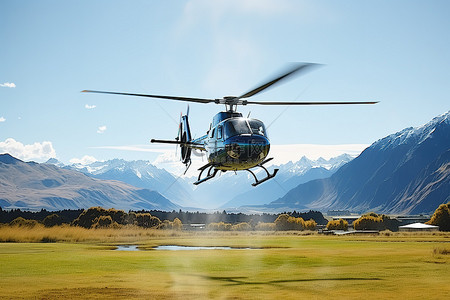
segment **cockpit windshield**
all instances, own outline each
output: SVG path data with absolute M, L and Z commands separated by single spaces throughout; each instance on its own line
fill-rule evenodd
M 265 128 L 263 123 L 261 121 L 254 119 L 235 118 L 228 120 L 224 123 L 224 131 L 225 139 L 236 135 L 245 134 L 255 134 L 259 135 L 266 136 Z
M 254 119 L 249 119 L 248 122 L 249 124 L 253 134 L 262 135 L 262 136 L 266 136 L 266 133 L 264 125 L 261 121 Z

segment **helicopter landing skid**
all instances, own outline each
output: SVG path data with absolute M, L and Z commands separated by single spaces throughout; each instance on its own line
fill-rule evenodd
M 249 169 L 247 169 L 245 170 L 252 174 L 255 180 L 255 181 L 252 185 L 253 187 L 257 186 L 262 183 L 276 176 L 276 175 L 279 170 L 280 169 L 274 169 L 274 171 L 271 175 L 269 172 L 263 165 L 264 164 L 273 159 L 274 158 L 269 158 L 258 165 L 255 167 L 261 167 L 266 173 L 266 177 L 260 180 L 258 180 L 257 176 Z
M 219 170 L 209 163 L 205 165 L 198 169 L 199 170 L 201 171 L 196 182 L 192 183 L 195 185 L 197 185 L 215 177 L 215 176 Z M 201 179 L 202 173 L 207 169 L 208 169 L 206 178 Z

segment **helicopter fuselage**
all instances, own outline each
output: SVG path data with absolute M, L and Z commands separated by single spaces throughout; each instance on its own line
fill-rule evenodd
M 220 112 L 214 118 L 210 129 L 207 134 L 201 138 L 203 142 L 207 156 L 208 162 L 220 170 L 245 170 L 257 166 L 267 157 L 270 147 L 270 143 L 263 122 L 256 119 L 242 117 L 242 114 L 235 112 Z

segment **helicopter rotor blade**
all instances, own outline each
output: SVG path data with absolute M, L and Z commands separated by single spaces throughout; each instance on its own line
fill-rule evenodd
M 248 98 L 255 95 L 272 86 L 294 75 L 300 75 L 304 73 L 313 67 L 321 66 L 319 65 L 321 64 L 309 63 L 296 63 L 292 67 L 275 78 L 246 93 L 236 98 L 239 99 L 244 98 Z
M 195 98 L 189 97 L 168 96 L 160 95 L 140 94 L 132 93 L 114 92 L 102 91 L 88 90 L 84 90 L 80 92 L 97 93 L 98 93 L 120 95 L 146 97 L 164 99 L 182 101 L 190 102 L 205 103 L 216 103 L 218 102 L 214 99 Z
M 305 105 L 303 106 L 310 105 L 357 105 L 372 104 L 376 104 L 380 102 L 376 101 L 372 101 L 360 102 L 362 101 L 354 102 L 339 101 L 333 102 L 272 102 L 252 101 L 242 101 L 242 105 L 246 105 L 250 104 L 255 105 Z

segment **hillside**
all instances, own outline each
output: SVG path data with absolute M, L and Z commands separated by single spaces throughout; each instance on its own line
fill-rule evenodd
M 138 210 L 143 209 L 147 210 L 156 209 L 166 210 L 179 209 L 179 206 L 171 202 L 157 192 L 132 186 L 121 182 L 96 179 L 76 171 L 62 169 L 51 164 L 40 164 L 33 162 L 25 162 L 3 153 L 0 157 L 0 207 L 5 208 L 17 208 L 35 210 L 43 208 L 49 210 L 72 209 L 86 208 L 94 206 L 102 206 L 106 208 L 129 209 Z
M 343 209 L 360 212 L 372 211 L 386 213 L 416 214 L 433 212 L 439 204 L 449 202 L 450 195 L 450 111 L 419 127 L 405 129 L 375 142 L 358 157 L 341 168 L 330 178 L 312 181 L 298 186 L 290 191 L 283 197 L 267 205 L 266 209 L 314 209 L 324 211 L 332 209 Z
M 122 159 L 116 159 L 105 161 L 97 161 L 86 165 L 76 164 L 64 166 L 63 164 L 53 159 L 48 162 L 66 169 L 79 171 L 91 177 L 101 179 L 122 181 L 128 184 L 139 188 L 148 189 L 156 191 L 168 199 L 181 206 L 197 206 L 192 196 L 192 190 L 191 186 L 163 169 L 158 168 L 147 161 L 140 160 L 134 161 L 126 161 Z

